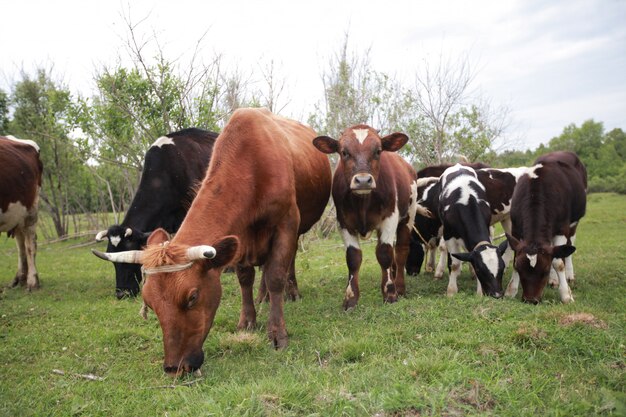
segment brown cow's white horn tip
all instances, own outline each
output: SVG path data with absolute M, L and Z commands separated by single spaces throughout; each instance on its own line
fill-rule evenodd
M 204 259 L 213 259 L 216 255 L 216 250 L 212 246 L 204 245 L 199 246 L 195 246 L 187 248 L 187 257 L 190 261 Z

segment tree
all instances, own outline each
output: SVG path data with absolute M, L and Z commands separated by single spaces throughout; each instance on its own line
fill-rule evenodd
M 0 134 L 6 134 L 8 128 L 9 116 L 8 118 L 9 110 L 9 97 L 6 92 L 0 89 Z
M 52 80 L 52 75 L 46 70 L 39 67 L 33 77 L 23 71 L 20 81 L 16 83 L 12 96 L 13 117 L 9 123 L 9 131 L 19 137 L 31 139 L 37 142 L 40 147 L 40 156 L 44 167 L 43 184 L 40 196 L 52 218 L 57 236 L 62 237 L 67 234 L 70 219 L 69 215 L 84 203 L 85 197 L 78 184 L 84 185 L 84 162 L 69 134 L 74 129 L 73 110 L 74 104 L 69 90 L 64 86 Z

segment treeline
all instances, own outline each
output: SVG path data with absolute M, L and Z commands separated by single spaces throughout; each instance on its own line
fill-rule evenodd
M 87 97 L 73 92 L 48 69 L 40 68 L 32 73 L 23 71 L 7 92 L 0 90 L 0 134 L 35 140 L 40 146 L 45 170 L 40 204 L 51 216 L 55 230 L 43 230 L 46 238 L 66 236 L 73 222 L 72 231 L 81 229 L 78 218 L 89 220 L 88 229 L 101 229 L 106 222 L 101 213 L 114 212 L 119 222 L 138 184 L 145 152 L 157 138 L 167 133 L 193 126 L 219 132 L 235 109 L 242 107 L 266 107 L 282 115 L 289 100 L 285 92 L 287 82 L 274 62 L 262 63 L 248 75 L 236 70 L 226 70 L 221 55 L 210 56 L 207 62 L 200 59 L 200 44 L 187 60 L 167 58 L 157 39 L 137 41 L 136 26 L 128 22 L 128 33 L 125 48 L 130 65 L 118 64 L 94 69 L 95 94 Z M 321 74 L 322 98 L 304 118 L 318 133 L 337 137 L 343 128 L 358 123 L 368 123 L 384 132 L 399 131 L 407 133 L 411 139 L 401 152 L 415 167 L 457 160 L 461 154 L 473 161 L 479 160 L 510 166 L 530 163 L 536 154 L 552 149 L 571 149 L 580 154 L 589 167 L 594 190 L 623 191 L 624 185 L 624 138 L 622 130 L 603 133 L 601 124 L 590 122 L 592 127 L 567 127 L 561 137 L 553 139 L 548 146 L 534 151 L 497 153 L 493 144 L 506 142 L 509 110 L 505 107 L 493 105 L 489 99 L 471 94 L 474 75 L 467 59 L 440 59 L 437 65 L 425 63 L 415 71 L 415 83 L 408 87 L 393 77 L 372 68 L 368 50 L 358 53 L 350 52 L 347 35 L 339 49 L 330 56 Z M 153 58 L 145 55 L 150 41 L 157 46 Z
M 602 122 L 597 122 L 593 120 L 587 120 L 579 126 L 572 124 L 565 127 L 560 135 L 551 139 L 547 145 L 542 144 L 536 150 L 516 151 L 506 151 L 499 154 L 493 159 L 494 166 L 507 167 L 529 165 L 540 155 L 550 151 L 567 150 L 577 153 L 586 166 L 589 180 L 588 185 L 589 192 L 614 192 L 626 194 L 626 133 L 620 128 L 616 128 L 606 133 Z

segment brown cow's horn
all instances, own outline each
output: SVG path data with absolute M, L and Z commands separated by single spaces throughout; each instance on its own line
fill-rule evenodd
M 92 253 L 96 256 L 104 260 L 120 263 L 124 263 L 141 264 L 143 255 L 143 251 L 137 250 L 125 251 L 121 252 L 109 253 L 105 253 L 92 249 Z
M 125 235 L 123 236 L 127 237 L 131 236 L 133 232 L 131 228 L 127 228 L 125 232 Z
M 103 230 L 99 232 L 98 232 L 95 238 L 96 241 L 101 241 L 105 239 L 103 238 L 108 238 L 108 230 Z
M 216 250 L 212 246 L 204 245 L 199 246 L 192 246 L 187 249 L 187 257 L 189 261 L 204 259 L 213 259 L 216 255 Z

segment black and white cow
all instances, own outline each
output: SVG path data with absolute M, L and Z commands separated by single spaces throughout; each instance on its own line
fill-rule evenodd
M 460 273 L 461 261 L 470 262 L 477 276 L 477 290 L 479 294 L 485 293 L 496 298 L 502 297 L 502 277 L 505 267 L 502 255 L 508 245 L 504 242 L 499 248 L 491 244 L 490 230 L 491 218 L 491 210 L 486 198 L 486 189 L 478 180 L 476 173 L 473 168 L 457 164 L 445 170 L 439 180 L 440 189 L 438 213 L 443 225 L 443 236 L 447 250 L 452 256 L 451 270 L 447 292 L 448 296 L 458 293 L 457 278 Z M 465 249 L 468 253 L 461 253 Z
M 195 128 L 189 128 L 158 138 L 151 146 L 146 153 L 140 184 L 124 219 L 120 225 L 113 225 L 97 234 L 96 241 L 108 239 L 107 252 L 118 252 L 141 249 L 145 245 L 151 232 L 160 227 L 171 233 L 177 232 L 187 212 L 195 195 L 195 188 L 204 178 L 211 156 L 217 133 Z M 139 265 L 124 263 L 114 263 L 116 274 L 116 297 L 121 298 L 127 295 L 135 296 L 138 292 L 141 279 L 141 270 Z
M 585 167 L 575 154 L 570 152 L 554 152 L 538 158 L 535 165 L 520 179 L 513 195 L 511 212 L 512 234 L 507 236 L 508 242 L 515 252 L 515 258 L 513 275 L 506 292 L 506 296 L 515 296 L 521 280 L 523 292 L 522 300 L 534 304 L 540 302 L 551 271 L 555 272 L 557 276 L 561 301 L 567 303 L 574 301 L 568 282 L 574 279 L 574 274 L 571 256 L 575 249 L 576 228 L 586 209 L 586 189 L 587 179 Z

